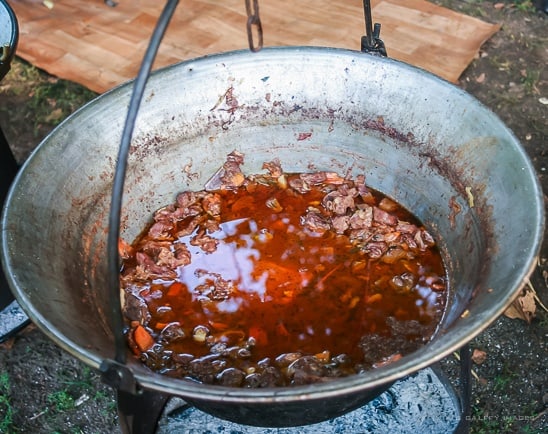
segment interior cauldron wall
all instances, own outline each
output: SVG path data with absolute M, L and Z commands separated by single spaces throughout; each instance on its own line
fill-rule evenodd
M 279 157 L 286 171 L 333 170 L 343 174 L 365 174 L 369 185 L 394 198 L 418 216 L 439 241 L 447 263 L 451 286 L 450 306 L 438 337 L 423 350 L 369 373 L 325 384 L 277 390 L 234 390 L 200 385 L 151 374 L 133 358 L 129 361 L 141 385 L 181 396 L 219 413 L 219 402 L 228 419 L 238 405 L 261 405 L 261 412 L 281 408 L 296 417 L 306 399 L 329 399 L 343 403 L 345 396 L 367 400 L 372 389 L 378 391 L 396 379 L 428 365 L 458 348 L 490 324 L 507 306 L 533 267 L 543 228 L 542 197 L 531 166 L 521 146 L 500 120 L 466 93 L 422 71 L 394 61 L 344 50 L 288 48 L 226 54 L 190 61 L 160 71 L 150 79 L 138 119 L 127 175 L 121 236 L 132 241 L 157 208 L 173 201 L 177 192 L 187 189 L 200 189 L 233 149 L 245 153 L 244 172 L 259 172 L 263 162 Z M 107 293 L 105 252 L 111 181 L 131 88 L 129 84 L 109 92 L 71 116 L 44 140 L 26 163 L 13 186 L 3 217 L 3 259 L 14 293 L 24 309 L 46 334 L 81 360 L 94 367 L 114 355 L 108 313 L 112 300 Z M 515 221 L 520 222 L 520 231 L 509 230 Z M 340 413 L 351 409 L 341 404 Z

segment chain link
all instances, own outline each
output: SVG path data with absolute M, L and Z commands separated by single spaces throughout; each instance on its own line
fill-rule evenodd
M 261 21 L 259 15 L 259 9 L 258 0 L 245 0 L 247 16 L 248 16 L 246 28 L 247 32 L 249 48 L 252 52 L 256 52 L 260 51 L 263 46 L 263 33 Z M 253 35 L 253 26 L 256 26 L 256 30 L 258 35 L 258 42 L 255 46 Z

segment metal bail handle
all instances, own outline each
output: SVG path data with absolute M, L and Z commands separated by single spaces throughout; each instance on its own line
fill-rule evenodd
M 121 365 L 125 364 L 127 347 L 124 335 L 124 323 L 120 301 L 120 259 L 118 251 L 118 243 L 120 235 L 120 228 L 122 201 L 127 163 L 134 127 L 140 105 L 145 89 L 159 46 L 179 1 L 177 0 L 168 0 L 155 27 L 136 78 L 134 82 L 127 115 L 122 134 L 113 180 L 107 244 L 108 289 L 112 302 L 110 308 L 110 316 L 114 338 L 115 350 L 114 360 Z
M 120 235 L 121 207 L 128 156 L 135 123 L 148 79 L 162 39 L 178 4 L 178 0 L 167 0 L 155 27 L 133 86 L 133 88 L 119 148 L 113 181 L 107 245 L 108 289 L 112 301 L 110 314 L 115 348 L 114 360 L 108 359 L 102 361 L 100 368 L 102 381 L 116 391 L 119 422 L 123 434 L 153 434 L 156 430 L 157 422 L 168 398 L 166 394 L 141 389 L 130 368 L 125 365 L 127 346 L 124 336 L 124 324 L 121 307 L 119 301 L 120 287 L 119 283 L 120 259 L 118 251 L 118 242 Z

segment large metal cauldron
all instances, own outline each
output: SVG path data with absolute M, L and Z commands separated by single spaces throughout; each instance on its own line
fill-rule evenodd
M 157 208 L 173 201 L 176 193 L 184 189 L 200 189 L 225 160 L 226 155 L 234 149 L 244 152 L 246 173 L 260 172 L 262 163 L 278 157 L 287 171 L 334 170 L 342 174 L 366 174 L 368 184 L 411 209 L 437 238 L 446 261 L 451 288 L 450 302 L 438 334 L 425 348 L 381 369 L 328 383 L 291 388 L 251 390 L 207 386 L 153 374 L 130 356 L 129 364 L 139 383 L 146 389 L 180 396 L 209 413 L 238 422 L 255 425 L 297 425 L 321 421 L 347 412 L 367 402 L 394 381 L 442 359 L 481 332 L 502 313 L 516 295 L 533 268 L 543 232 L 543 198 L 531 164 L 514 136 L 496 116 L 463 91 L 429 74 L 396 61 L 347 50 L 293 47 L 265 49 L 259 53 L 235 52 L 188 61 L 160 71 L 150 79 L 136 127 L 127 176 L 122 219 L 122 237 L 132 241 Z M 42 142 L 23 167 L 11 190 L 2 219 L 2 256 L 15 295 L 32 320 L 60 346 L 95 369 L 114 354 L 109 305 L 120 301 L 107 297 L 107 266 L 105 256 L 111 183 L 131 88 L 126 84 L 96 99 L 65 121 Z

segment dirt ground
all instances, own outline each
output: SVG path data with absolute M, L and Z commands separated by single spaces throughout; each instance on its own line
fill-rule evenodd
M 548 62 L 548 16 L 528 1 L 491 2 L 470 0 L 444 0 L 437 3 L 489 22 L 503 23 L 502 29 L 483 46 L 479 55 L 461 77 L 458 85 L 492 109 L 515 134 L 531 158 L 544 190 L 548 193 L 547 154 L 548 121 L 548 91 L 546 66 Z M 53 344 L 34 325 L 29 325 L 15 336 L 0 345 L 0 433 L 105 433 L 118 432 L 114 393 L 99 381 L 97 374 Z M 502 316 L 470 343 L 471 348 L 485 353 L 485 360 L 477 360 L 473 367 L 474 372 L 472 396 L 471 433 L 539 433 L 548 431 L 547 349 L 548 314 L 538 302 L 535 317 L 531 322 Z M 18 160 L 22 162 L 49 131 L 64 118 L 96 95 L 75 84 L 56 79 L 17 59 L 10 72 L 0 84 L 0 123 Z M 548 241 L 545 240 L 531 283 L 541 301 L 548 306 Z M 458 363 L 456 358 L 450 357 L 441 363 L 453 382 L 457 379 Z

